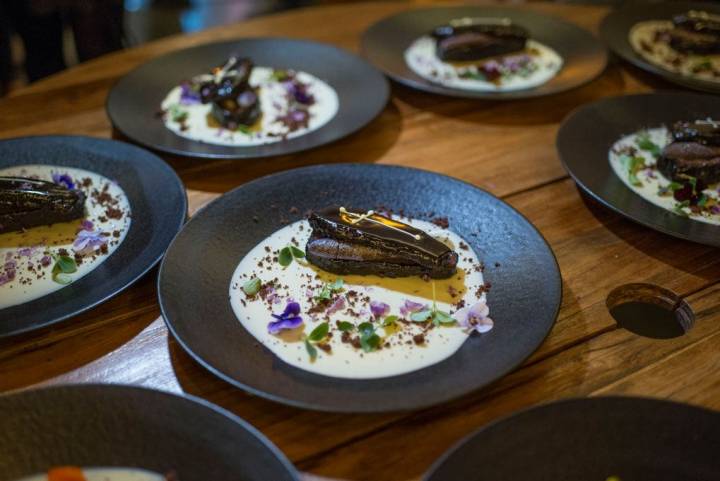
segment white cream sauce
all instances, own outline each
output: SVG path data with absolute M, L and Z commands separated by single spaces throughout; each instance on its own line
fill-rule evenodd
M 688 77 L 714 82 L 720 82 L 720 76 L 713 74 L 720 71 L 720 55 L 690 55 L 678 52 L 671 47 L 668 43 L 655 40 L 656 33 L 674 28 L 672 21 L 651 20 L 637 23 L 631 29 L 628 35 L 629 42 L 634 50 L 647 61 L 666 70 L 681 74 Z M 704 65 L 702 69 L 697 68 Z
M 609 153 L 609 159 L 612 169 L 627 187 L 650 202 L 671 212 L 677 213 L 675 208 L 678 203 L 671 195 L 665 196 L 659 195 L 660 189 L 669 185 L 671 181 L 654 168 L 640 170 L 636 175 L 640 186 L 630 180 L 627 162 L 621 152 L 629 147 L 637 150 L 635 155 L 643 158 L 646 166 L 650 167 L 656 165 L 656 160 L 651 152 L 640 149 L 637 143 L 639 134 L 643 132 L 647 133 L 651 141 L 661 148 L 667 145 L 670 141 L 670 135 L 667 127 L 659 127 L 645 130 L 624 136 L 613 145 Z M 682 208 L 682 212 L 693 220 L 720 225 L 720 215 L 704 214 L 694 214 L 687 208 Z M 704 192 L 709 198 L 719 199 L 718 185 L 708 186 Z
M 342 378 L 366 379 L 387 377 L 412 372 L 437 363 L 453 355 L 470 335 L 457 324 L 439 326 L 424 333 L 425 342 L 419 345 L 412 340 L 414 335 L 423 333 L 422 324 L 410 322 L 399 327 L 378 327 L 376 332 L 389 346 L 370 353 L 341 341 L 341 332 L 336 329 L 336 321 L 346 321 L 355 324 L 373 320 L 367 300 L 387 303 L 390 307 L 389 315 L 401 316 L 400 307 L 407 300 L 432 305 L 432 287 L 434 282 L 438 309 L 450 313 L 457 309 L 452 305 L 463 299 L 468 306 L 485 299 L 480 260 L 465 241 L 456 234 L 426 221 L 401 219 L 451 246 L 459 254 L 458 273 L 448 280 L 424 281 L 418 277 L 392 279 L 375 276 L 340 276 L 320 270 L 303 260 L 294 262 L 285 268 L 271 258 L 281 249 L 291 243 L 304 250 L 312 229 L 305 220 L 293 223 L 277 231 L 254 248 L 241 260 L 233 274 L 229 290 L 230 302 L 234 312 L 241 323 L 259 342 L 288 364 L 318 374 Z M 323 313 L 307 314 L 312 305 L 312 296 L 317 294 L 323 282 L 331 282 L 339 278 L 344 280 L 344 290 L 339 294 L 348 299 L 352 291 L 356 292 L 359 300 L 332 314 Z M 281 314 L 289 298 L 300 303 L 305 325 L 275 336 L 268 332 L 268 323 L 273 320 L 271 313 Z M 318 357 L 312 361 L 301 338 L 326 320 L 329 320 L 332 336 L 329 342 L 331 353 L 318 349 Z M 259 298 L 249 299 L 240 288 L 254 276 L 265 282 L 277 278 L 280 285 L 276 286 L 277 300 L 265 302 Z M 357 313 L 357 317 L 350 315 L 348 308 Z M 453 288 L 457 291 L 454 297 L 450 294 Z
M 563 64 L 563 59 L 555 50 L 539 42 L 528 39 L 525 51 L 477 61 L 461 62 L 444 62 L 436 55 L 436 40 L 427 34 L 413 42 L 404 54 L 407 65 L 418 75 L 432 82 L 452 88 L 476 91 L 501 92 L 529 89 L 544 84 L 557 75 Z M 523 70 L 519 73 L 504 75 L 494 82 L 476 78 L 462 78 L 461 74 L 468 71 L 477 72 L 476 66 L 489 61 L 501 62 L 505 59 L 524 54 L 532 59 L 531 68 Z
M 82 469 L 87 481 L 166 481 L 165 476 L 145 470 L 125 468 L 94 468 L 84 468 Z M 45 473 L 23 478 L 16 481 L 48 481 L 48 475 Z
M 173 120 L 171 115 L 164 115 L 163 120 L 166 127 L 178 135 L 193 140 L 211 144 L 234 146 L 253 146 L 277 142 L 289 138 L 294 138 L 318 129 L 329 122 L 336 114 L 339 108 L 339 99 L 334 89 L 324 81 L 306 72 L 296 72 L 297 79 L 302 82 L 308 84 L 308 93 L 314 96 L 315 103 L 309 106 L 310 119 L 307 127 L 288 133 L 287 127 L 274 119 L 288 111 L 289 104 L 284 86 L 272 78 L 273 68 L 255 66 L 252 71 L 249 82 L 252 87 L 259 87 L 259 97 L 262 113 L 259 125 L 254 127 L 251 132 L 233 131 L 208 124 L 208 116 L 211 110 L 211 104 L 180 105 L 181 89 L 180 85 L 171 90 L 161 104 L 162 111 L 168 111 L 174 106 L 187 113 L 187 120 L 182 123 Z M 185 130 L 181 129 L 185 125 Z
M 0 285 L 0 309 L 24 303 L 57 291 L 66 285 L 54 281 L 52 272 L 55 261 L 51 260 L 47 265 L 48 258 L 58 254 L 61 249 L 66 249 L 71 257 L 74 255 L 73 244 L 81 228 L 82 218 L 74 221 L 32 228 L 25 231 L 0 234 L 0 276 L 8 262 L 16 263 L 14 280 Z M 98 174 L 82 169 L 41 165 L 25 165 L 0 170 L 0 176 L 34 177 L 41 180 L 52 180 L 52 173 L 68 174 L 79 188 L 86 193 L 86 215 L 84 219 L 93 222 L 93 230 L 107 239 L 107 253 L 102 253 L 98 250 L 83 256 L 82 261 L 77 267 L 77 271 L 68 275 L 71 282 L 76 281 L 91 272 L 109 257 L 123 241 L 131 224 L 130 206 L 127 197 L 120 186 L 112 180 Z M 107 186 L 108 195 L 117 202 L 111 206 L 92 195 L 93 191 L 101 191 Z M 122 212 L 122 218 L 110 218 L 107 214 L 109 206 Z M 82 179 L 90 179 L 92 185 L 82 186 Z

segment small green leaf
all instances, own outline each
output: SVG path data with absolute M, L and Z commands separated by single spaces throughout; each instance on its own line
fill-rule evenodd
M 281 249 L 278 256 L 278 261 L 281 266 L 286 267 L 290 265 L 292 263 L 293 259 L 292 253 L 288 247 L 284 247 L 286 248 Z
M 311 344 L 307 338 L 304 341 L 305 347 L 308 354 L 312 362 L 317 358 L 318 351 L 317 353 L 317 348 Z
M 703 193 L 702 195 L 701 193 L 698 201 L 697 204 L 699 207 L 703 207 L 707 204 L 708 198 L 708 196 Z
M 358 331 L 364 336 L 368 336 L 374 333 L 374 326 L 369 322 L 363 322 L 356 327 L 358 327 Z
M 337 278 L 333 283 L 329 285 L 329 288 L 333 291 L 338 291 L 343 289 L 344 285 L 344 280 L 341 278 Z
M 322 301 L 327 301 L 331 299 L 331 294 L 332 294 L 330 290 L 327 286 L 325 286 L 321 289 L 320 293 L 315 296 L 314 297 L 315 300 Z
M 397 315 L 391 315 L 384 318 L 382 326 L 385 327 L 392 325 L 397 321 L 398 317 Z
M 235 130 L 247 135 L 251 135 L 253 133 L 251 127 L 246 125 L 241 124 L 240 123 L 236 129 Z
M 673 182 L 670 182 L 669 186 L 672 191 L 675 191 L 680 189 L 683 188 L 683 185 L 677 182 Z
M 294 258 L 304 258 L 305 256 L 305 252 L 293 245 L 289 245 L 288 247 L 290 251 L 290 252 Z
M 640 149 L 650 152 L 655 157 L 659 156 L 661 152 L 661 148 L 650 139 L 650 135 L 646 132 L 644 132 L 637 135 L 637 139 L 636 143 Z
M 415 322 L 424 322 L 428 320 L 431 316 L 432 315 L 432 311 L 428 309 L 422 311 L 416 312 L 410 315 L 410 319 Z
M 347 331 L 351 331 L 355 326 L 351 323 L 346 321 L 339 321 L 337 324 L 338 329 L 343 332 Z
M 179 122 L 184 122 L 188 116 L 188 112 L 182 109 L 179 105 L 175 104 L 175 105 L 170 106 L 169 111 L 172 121 Z
M 259 278 L 252 278 L 243 284 L 242 289 L 245 294 L 250 297 L 256 295 L 259 291 L 261 287 L 261 282 Z
M 436 310 L 433 314 L 433 321 L 436 321 L 443 324 L 451 324 L 456 322 L 456 320 L 451 316 L 447 313 L 442 311 Z
M 72 281 L 72 279 L 70 275 L 65 273 L 59 272 L 58 273 L 54 273 L 52 278 L 54 282 L 64 285 L 70 284 Z
M 373 334 L 368 336 L 361 336 L 360 340 L 361 346 L 364 352 L 370 352 L 375 350 L 380 346 L 381 338 L 377 334 Z
M 308 340 L 314 342 L 318 342 L 324 339 L 328 335 L 329 329 L 329 325 L 326 321 L 313 329 L 308 337 Z
M 73 273 L 77 271 L 77 266 L 76 261 L 72 258 L 68 256 L 59 256 L 56 261 L 55 267 L 61 272 L 66 274 Z
M 288 78 L 288 74 L 287 70 L 275 69 L 272 73 L 271 77 L 273 80 L 280 81 L 286 80 Z

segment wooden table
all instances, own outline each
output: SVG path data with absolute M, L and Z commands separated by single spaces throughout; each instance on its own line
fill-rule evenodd
M 606 96 L 673 87 L 614 61 L 600 78 L 572 92 L 545 98 L 507 102 L 476 102 L 431 96 L 393 84 L 393 98 L 380 117 L 352 137 L 307 153 L 259 161 L 195 161 L 169 158 L 187 185 L 192 211 L 229 189 L 260 175 L 307 164 L 334 162 L 373 162 L 414 166 L 462 178 L 496 194 L 525 214 L 549 241 L 558 258 L 563 277 L 564 301 L 554 330 L 535 354 L 519 369 L 488 388 L 454 402 L 411 413 L 368 415 L 338 415 L 304 411 L 256 398 L 223 383 L 194 363 L 168 334 L 157 307 L 154 272 L 111 301 L 61 326 L 0 343 L 0 392 L 59 383 L 128 383 L 202 396 L 242 416 L 264 432 L 303 471 L 319 476 L 372 481 L 417 479 L 440 454 L 465 435 L 491 421 L 525 407 L 566 397 L 618 394 L 664 397 L 720 410 L 720 257 L 716 249 L 678 240 L 634 224 L 583 198 L 562 168 L 553 145 L 560 120 L 574 108 Z M 0 102 L 0 137 L 46 134 L 79 134 L 110 138 L 112 130 L 103 108 L 108 89 L 118 78 L 141 63 L 166 52 L 206 42 L 243 36 L 278 35 L 319 40 L 357 51 L 361 32 L 376 20 L 411 6 L 398 3 L 372 3 L 301 9 L 186 36 L 173 37 L 92 61 L 23 89 Z M 652 340 L 618 328 L 605 306 L 606 297 L 613 288 L 629 282 L 649 282 L 671 289 L 688 301 L 698 317 L 688 334 L 671 340 Z M 604 7 L 533 4 L 526 8 L 561 16 L 595 32 L 606 11 Z

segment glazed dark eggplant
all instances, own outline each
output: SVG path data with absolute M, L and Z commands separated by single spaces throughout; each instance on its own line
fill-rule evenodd
M 63 186 L 50 182 L 20 177 L 0 177 L 0 233 L 19 231 L 38 226 L 70 221 L 82 218 L 85 214 L 85 196 L 81 191 L 69 189 Z
M 225 98 L 212 103 L 211 112 L 214 118 L 224 126 L 233 129 L 240 125 L 253 125 L 260 117 L 261 111 L 257 93 L 252 88 L 244 91 L 235 97 Z
M 438 27 L 433 31 L 432 35 L 437 41 L 436 53 L 442 61 L 465 61 L 480 60 L 488 57 L 513 53 L 524 50 L 530 33 L 522 27 L 508 23 L 489 23 L 470 20 L 466 22 L 457 22 Z
M 458 255 L 447 246 L 418 229 L 404 223 L 374 213 L 367 218 L 358 221 L 357 216 L 350 213 L 363 211 L 350 209 L 348 213 L 341 211 L 339 207 L 332 207 L 312 213 L 309 222 L 313 230 L 306 246 L 306 256 L 308 261 L 324 270 L 338 274 L 378 275 L 388 277 L 427 276 L 433 278 L 447 278 L 455 274 L 457 267 Z
M 669 42 L 671 47 L 681 53 L 701 55 L 708 55 L 720 53 L 720 17 L 702 12 L 693 11 L 673 17 L 673 23 L 674 27 L 669 33 L 670 38 Z
M 713 184 L 720 181 L 720 124 L 708 121 L 682 121 L 674 124 L 671 130 L 673 141 L 665 147 L 658 158 L 657 163 L 658 168 L 662 174 L 671 179 L 682 181 L 689 177 L 693 177 L 702 181 L 706 184 Z

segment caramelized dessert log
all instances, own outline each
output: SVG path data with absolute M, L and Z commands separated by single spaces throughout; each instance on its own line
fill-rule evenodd
M 508 54 L 521 51 L 525 48 L 530 33 L 525 29 L 507 22 L 496 21 L 492 23 L 474 19 L 463 19 L 435 29 L 432 35 L 437 41 L 436 53 L 442 61 L 465 61 L 478 60 L 492 56 Z
M 705 12 L 695 11 L 690 12 L 674 17 L 673 22 L 674 28 L 669 32 L 670 40 L 670 46 L 677 51 L 682 53 L 706 55 L 720 53 L 720 17 L 715 15 L 711 15 Z
M 359 211 L 332 207 L 311 214 L 309 221 L 313 231 L 306 247 L 306 256 L 308 261 L 324 270 L 338 274 L 378 275 L 387 277 L 428 276 L 432 278 L 448 278 L 456 272 L 458 255 L 443 243 L 431 237 L 424 232 L 404 223 L 370 212 L 366 214 L 354 213 Z
M 707 184 L 712 184 L 720 181 L 720 124 L 710 121 L 683 121 L 674 124 L 672 130 L 673 141 L 664 148 L 657 162 L 658 168 L 662 174 L 671 179 L 682 180 L 688 176 L 698 179 Z
M 12 232 L 38 226 L 70 221 L 84 217 L 85 213 L 85 196 L 81 191 L 69 189 L 63 186 L 50 182 L 18 177 L 0 177 L 0 233 Z

